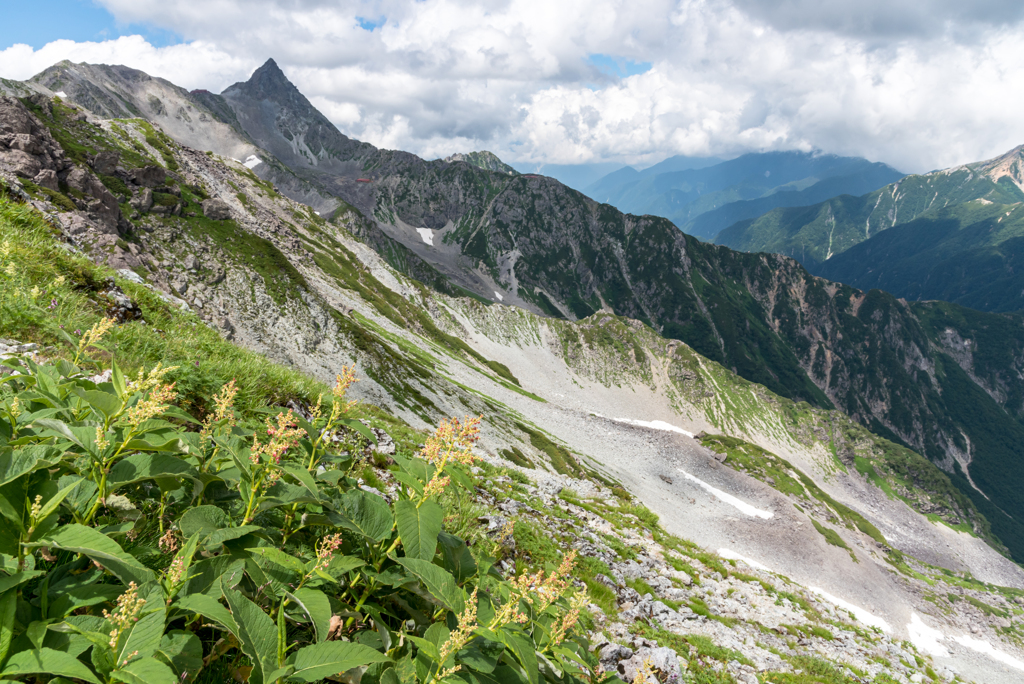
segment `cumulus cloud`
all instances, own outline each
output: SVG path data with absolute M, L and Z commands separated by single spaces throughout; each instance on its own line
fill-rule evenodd
M 0 75 L 23 79 L 61 59 L 127 64 L 187 87 L 218 90 L 246 77 L 268 57 L 274 57 L 297 86 L 345 133 L 380 146 L 406 149 L 430 158 L 485 147 L 510 161 L 573 163 L 612 160 L 644 164 L 675 154 L 706 156 L 779 149 L 817 149 L 885 161 L 907 171 L 926 170 L 996 155 L 1024 141 L 1024 123 L 1017 114 L 1024 97 L 1024 5 L 1003 0 L 921 0 L 914 4 L 869 0 L 855 4 L 838 0 L 562 0 L 426 0 L 414 3 L 396 0 L 211 0 L 200 3 L 164 0 L 98 0 L 121 22 L 155 25 L 185 37 L 183 44 L 156 49 L 137 36 L 99 43 L 55 42 L 38 50 L 16 45 L 0 52 Z M 633 64 L 627 71 L 603 68 L 608 63 Z

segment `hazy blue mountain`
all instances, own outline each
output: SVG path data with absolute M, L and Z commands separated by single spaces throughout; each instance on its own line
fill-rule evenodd
M 899 179 L 903 174 L 888 166 L 858 158 L 792 151 L 748 154 L 724 162 L 717 159 L 674 157 L 641 172 L 620 170 L 587 187 L 585 192 L 595 199 L 611 204 L 623 211 L 640 215 L 649 214 L 666 217 L 685 231 L 706 240 L 713 239 L 719 231 L 737 221 L 758 216 L 772 209 L 811 203 L 839 194 L 864 194 Z

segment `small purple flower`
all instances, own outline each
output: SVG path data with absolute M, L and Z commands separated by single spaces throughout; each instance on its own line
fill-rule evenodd
M 76 329 L 74 332 L 75 335 L 81 335 L 82 333 L 83 332 L 79 329 Z
M 52 299 L 50 304 L 48 308 L 50 309 L 48 310 L 52 310 L 56 308 L 58 304 L 57 299 L 53 298 L 55 299 Z

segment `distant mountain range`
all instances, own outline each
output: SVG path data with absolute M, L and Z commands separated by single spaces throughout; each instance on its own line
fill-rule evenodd
M 717 235 L 716 243 L 744 251 L 780 253 L 796 258 L 815 274 L 865 289 L 881 288 L 908 299 L 941 299 L 988 311 L 1018 311 L 1024 309 L 1024 212 L 1020 211 L 1024 196 L 1024 147 L 1019 147 L 997 158 L 921 175 L 912 175 L 858 198 L 844 194 L 810 206 L 772 210 L 755 219 L 738 222 Z
M 712 158 L 673 157 L 642 171 L 628 167 L 615 171 L 585 188 L 584 192 L 598 201 L 609 203 L 623 211 L 639 215 L 648 214 L 666 217 L 683 230 L 704 240 L 713 240 L 720 231 L 740 220 L 757 217 L 774 208 L 800 206 L 822 201 L 838 194 L 864 194 L 900 178 L 904 175 L 887 165 L 856 158 L 792 151 L 747 154 L 728 161 Z

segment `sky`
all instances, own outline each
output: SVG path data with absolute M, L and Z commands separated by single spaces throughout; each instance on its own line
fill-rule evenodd
M 1024 4 L 1016 0 L 558 0 L 206 0 L 36 0 L 5 7 L 0 33 L 0 78 L 26 79 L 60 60 L 128 65 L 187 87 L 219 92 L 273 57 L 298 88 L 346 134 L 385 148 L 405 149 L 430 159 L 483 148 L 507 161 L 540 165 L 615 162 L 646 166 L 673 155 L 730 157 L 746 152 L 796 149 L 866 157 L 913 173 L 994 157 L 1024 142 Z

